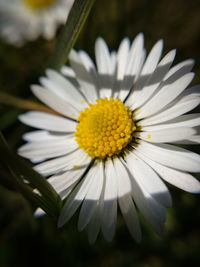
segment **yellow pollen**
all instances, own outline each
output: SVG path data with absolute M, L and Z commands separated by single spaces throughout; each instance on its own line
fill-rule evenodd
M 74 165 L 73 168 L 77 169 L 81 166 L 78 165 Z
M 85 150 L 92 158 L 98 158 L 103 159 L 109 156 L 110 157 L 118 154 L 129 144 L 132 139 L 132 134 L 136 128 L 133 122 L 132 118 L 132 114 L 124 104 L 118 99 L 114 100 L 111 96 L 110 100 L 106 98 L 97 100 L 95 104 L 89 104 L 89 108 L 85 108 L 80 114 L 78 120 L 79 124 L 77 126 L 75 134 L 76 140 L 80 148 Z
M 43 8 L 49 6 L 55 2 L 56 1 L 58 0 L 22 0 L 26 5 L 30 7 L 30 8 L 37 9 Z

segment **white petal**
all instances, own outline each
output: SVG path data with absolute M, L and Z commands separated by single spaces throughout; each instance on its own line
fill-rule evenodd
M 121 42 L 121 43 L 118 50 L 117 57 L 117 80 L 122 81 L 124 77 L 125 72 L 128 58 L 130 44 L 130 40 L 128 38 L 124 38 Z
M 115 158 L 113 164 L 114 162 L 114 167 L 116 171 L 116 175 L 118 188 L 118 198 L 123 197 L 125 195 L 129 194 L 132 190 L 130 179 L 128 175 L 127 171 L 121 161 L 117 158 Z
M 104 201 L 106 201 L 115 200 L 117 197 L 117 192 L 116 175 L 116 170 L 114 165 L 113 164 L 112 160 L 107 160 L 105 164 L 105 184 Z
M 195 134 L 196 132 L 196 130 L 188 127 L 178 127 L 176 128 L 164 129 L 152 131 L 148 131 L 138 132 L 135 136 L 148 142 L 159 143 L 164 143 L 173 142 L 186 139 L 187 138 Z
M 103 205 L 103 198 L 102 194 L 99 202 L 97 204 L 96 202 L 96 207 L 92 217 L 89 223 L 88 228 L 88 239 L 90 244 L 93 244 L 96 240 L 100 230 L 101 222 L 101 216 Z
M 26 113 L 21 115 L 18 117 L 21 122 L 25 124 L 33 127 L 42 129 L 47 130 L 58 132 L 63 132 L 67 133 L 74 132 L 76 128 L 77 123 L 73 121 L 63 117 L 43 112 L 35 111 L 30 111 Z
M 163 108 L 168 104 L 173 101 L 176 97 L 182 93 L 192 80 L 195 74 L 191 73 L 187 73 L 189 74 L 186 74 L 182 77 L 171 84 L 168 83 L 168 80 L 165 81 L 162 86 L 160 90 L 155 96 L 151 98 L 151 100 L 147 102 L 144 106 L 143 105 L 135 115 L 136 119 L 141 119 L 145 117 L 148 117 L 154 114 L 159 111 Z
M 75 73 L 71 67 L 65 65 L 61 67 L 61 73 L 66 76 L 73 78 L 74 78 L 76 77 Z
M 101 82 L 102 87 L 103 86 L 100 90 L 100 98 L 107 98 L 109 99 L 112 95 L 112 89 L 111 91 L 110 87 L 107 86 L 108 82 L 105 81 L 107 81 L 112 79 L 111 75 L 108 75 L 108 77 L 105 77 L 105 74 L 104 77 L 101 77 L 103 81 L 104 80 L 106 83 L 106 85 L 103 85 L 103 82 Z M 111 84 L 111 80 L 109 83 Z
M 77 142 L 75 140 L 73 136 L 63 139 L 42 141 L 28 143 L 20 147 L 18 150 L 19 155 L 20 155 L 26 158 L 33 159 L 36 161 L 44 160 L 50 158 L 61 156 L 66 154 L 78 148 Z
M 80 57 L 76 51 L 75 50 L 71 50 L 69 57 L 70 63 L 72 67 L 76 74 L 76 76 L 80 85 L 80 89 L 90 103 L 95 103 L 96 100 L 98 96 L 96 88 L 97 84 L 95 84 L 95 80 L 93 76 L 85 67 Z
M 85 51 L 79 51 L 79 56 L 88 72 L 89 72 L 95 86 L 97 98 L 99 98 L 100 93 L 101 89 L 101 80 L 98 73 L 97 72 L 96 67 L 93 62 L 91 58 L 89 56 Z
M 54 188 L 61 197 L 64 198 L 68 195 L 76 184 L 80 179 L 84 173 L 86 169 L 86 167 L 82 167 L 82 168 L 75 169 L 68 171 L 67 171 L 62 174 L 51 176 L 48 180 L 48 181 Z
M 132 184 L 133 192 L 132 194 L 135 202 L 137 206 L 141 212 L 144 217 L 150 225 L 154 231 L 161 235 L 162 235 L 164 230 L 163 215 L 161 217 L 162 221 L 158 220 L 158 216 L 160 216 L 160 212 L 162 208 L 163 209 L 146 191 L 138 185 L 135 179 L 131 176 L 131 180 Z
M 168 120 L 168 124 L 172 125 L 172 124 L 177 127 L 183 126 L 190 127 L 194 127 L 200 125 L 200 113 L 196 113 L 191 114 L 188 114 L 180 116 L 177 118 L 173 120 L 169 121 Z
M 104 237 L 105 238 L 107 242 L 111 242 L 114 236 L 116 227 L 116 217 L 113 217 L 115 218 L 115 222 L 114 219 L 112 220 L 114 221 L 112 225 L 111 223 L 111 225 L 106 227 L 105 225 L 102 225 L 102 230 Z
M 114 159 L 114 165 L 116 172 L 117 186 L 118 196 L 118 200 L 121 211 L 128 228 L 131 234 L 135 240 L 139 242 L 141 238 L 141 232 L 139 222 L 134 204 L 131 196 L 132 192 L 131 182 L 127 171 L 124 166 L 118 158 Z
M 172 78 L 170 79 L 176 80 L 181 77 L 187 73 L 189 73 L 192 69 L 194 65 L 194 61 L 193 59 L 189 59 L 179 63 L 171 68 L 165 77 L 164 80 L 166 80 L 170 77 Z
M 163 48 L 163 40 L 158 40 L 151 50 L 145 62 L 141 72 L 141 75 L 152 74 L 155 69 L 161 57 Z
M 173 62 L 174 58 L 175 58 L 176 50 L 172 50 L 161 60 L 148 82 L 137 95 L 137 99 L 133 99 L 132 101 L 133 103 L 131 107 L 133 110 L 139 107 L 145 103 L 153 94 L 156 90 L 162 81 L 162 80 L 166 74 L 170 67 Z
M 191 142 L 188 144 L 199 144 L 200 142 L 200 135 L 194 135 L 196 136 L 192 136 L 189 138 L 187 139 Z
M 119 97 L 118 95 L 121 83 L 121 81 L 119 81 L 116 79 L 117 67 L 117 52 L 115 51 L 111 51 L 110 56 L 110 71 L 109 76 L 110 74 L 110 87 L 112 92 L 112 96 L 115 100 L 118 96 L 119 99 Z M 108 93 L 110 92 L 109 89 L 105 89 L 109 92 Z M 100 94 L 100 95 L 102 94 L 101 89 Z
M 145 162 L 138 157 L 137 152 L 133 152 L 135 153 L 129 153 L 125 158 L 128 168 L 134 177 L 140 187 L 142 191 L 144 187 L 146 191 L 161 204 L 167 207 L 171 207 L 171 197 L 169 192 L 166 186 L 158 176 L 153 170 L 152 168 L 148 166 Z M 164 220 L 165 218 L 162 219 L 162 209 L 161 211 L 161 220 Z
M 99 83 L 97 71 L 93 61 L 92 60 L 86 52 L 81 50 L 80 52 L 79 50 L 79 55 L 82 62 L 87 70 L 90 74 L 92 80 L 95 86 L 95 91 L 96 89 L 95 95 L 99 96 L 99 93 L 97 89 L 99 88 Z
M 80 90 L 80 85 L 77 80 L 76 77 L 76 75 L 74 71 L 71 67 L 65 65 L 63 66 L 62 66 L 60 70 L 61 72 L 67 79 L 71 84 L 73 84 L 74 87 Z M 42 82 L 43 76 L 40 80 L 40 81 L 42 85 Z M 43 86 L 46 87 L 46 86 L 47 85 Z M 46 77 L 45 79 L 47 80 Z
M 140 141 L 140 144 L 134 148 L 137 150 L 142 154 L 150 159 L 159 163 L 167 166 L 173 168 L 183 171 L 190 172 L 200 172 L 200 156 L 197 154 L 187 150 L 179 147 L 166 144 L 153 144 L 147 143 L 143 141 Z
M 190 111 L 196 107 L 200 104 L 200 88 L 199 86 L 195 86 L 193 87 L 188 89 L 183 92 L 179 97 L 166 107 L 166 109 L 159 113 L 146 119 L 140 121 L 139 123 L 141 126 L 150 125 L 151 125 L 163 122 L 168 121 L 177 117 L 185 113 Z
M 140 154 L 140 155 L 144 161 L 148 163 L 160 176 L 162 178 L 166 181 L 181 189 L 191 193 L 200 193 L 200 182 L 196 179 L 190 174 L 186 173 L 173 169 L 167 167 L 160 164 L 156 162 L 151 160 L 143 155 Z
M 116 171 L 114 167 L 113 163 L 111 160 L 107 160 L 105 166 L 105 182 L 104 201 L 104 205 L 102 221 L 102 231 L 106 240 L 111 241 L 114 235 L 117 217 L 117 190 L 116 175 Z
M 44 78 L 40 80 L 42 84 L 68 103 L 70 103 L 81 111 L 86 105 L 86 101 L 84 97 L 80 93 L 79 91 L 72 83 L 57 72 L 53 70 L 49 69 L 46 72 L 46 73 L 49 78 L 50 79 L 46 79 Z
M 144 40 L 144 35 L 141 33 L 139 33 L 135 38 L 131 46 L 129 55 L 129 59 L 126 71 L 126 76 L 132 76 L 135 80 L 135 77 L 137 77 L 141 69 L 143 63 L 144 57 L 143 58 Z M 127 90 L 129 87 L 124 86 Z M 131 82 L 133 83 L 134 80 Z
M 97 67 L 99 75 L 100 96 L 101 97 L 107 97 L 109 98 L 112 94 L 112 89 L 111 91 L 112 83 L 112 77 L 113 73 L 112 72 L 113 70 L 112 65 L 112 61 L 108 47 L 104 40 L 101 38 L 97 38 L 96 42 L 95 43 L 95 54 Z
M 34 95 L 44 103 L 53 109 L 62 114 L 68 117 L 73 119 L 77 119 L 79 115 L 79 113 L 77 109 L 69 103 L 64 100 L 51 91 L 40 86 L 36 85 L 32 85 L 31 88 L 32 91 Z
M 108 47 L 106 43 L 103 39 L 99 37 L 99 38 L 96 39 L 95 46 L 95 53 L 96 61 L 98 72 L 102 74 L 109 73 L 110 71 L 110 53 Z
M 36 130 L 34 131 L 28 132 L 22 135 L 23 139 L 24 140 L 28 142 L 44 141 L 49 140 L 54 140 L 58 139 L 63 138 L 65 139 L 69 134 L 64 133 L 52 132 L 41 130 Z
M 73 215 L 81 204 L 87 193 L 89 189 L 91 184 L 94 177 L 89 175 L 90 169 L 89 171 L 85 177 L 83 179 L 76 187 L 65 203 L 61 211 L 58 221 L 58 227 L 60 227 L 64 225 Z M 90 168 L 96 168 L 96 166 L 94 166 Z
M 137 202 L 136 203 L 138 207 L 143 215 L 145 218 L 145 216 L 152 217 L 158 222 L 161 223 L 165 223 L 166 219 L 166 209 L 153 198 L 145 189 L 140 187 L 142 193 L 141 198 L 141 202 L 142 202 L 141 206 L 143 205 L 147 207 L 143 208 L 145 207 L 141 208 Z M 136 202 L 136 197 L 134 193 L 133 192 L 133 197 Z M 147 221 L 148 221 L 149 218 L 146 217 Z
M 194 127 L 200 125 L 200 114 L 198 113 L 196 114 L 188 114 L 180 116 L 179 117 L 162 124 L 155 125 L 151 126 L 146 126 L 142 127 L 142 130 L 145 131 L 155 131 L 164 129 L 168 129 L 178 127 Z
M 161 40 L 159 40 L 153 47 L 150 52 L 146 60 L 136 83 L 134 87 L 134 91 L 133 92 L 129 97 L 126 102 L 126 103 L 128 106 L 132 106 L 134 103 L 134 99 L 137 99 L 139 96 L 141 92 L 141 89 L 147 84 L 155 70 L 160 59 L 162 53 L 163 45 L 163 41 Z
M 96 167 L 92 168 L 89 172 L 88 176 L 90 175 L 92 178 L 92 182 L 83 202 L 79 215 L 78 226 L 79 231 L 82 231 L 89 222 L 96 208 L 97 204 L 98 200 L 99 201 L 103 186 L 104 178 L 103 163 L 99 162 Z
M 126 88 L 125 88 L 123 88 L 124 86 L 124 79 L 126 79 L 126 71 L 127 65 L 129 61 L 129 55 L 130 41 L 128 38 L 124 38 L 121 42 L 117 53 L 117 61 L 116 78 L 115 76 L 116 81 L 114 86 L 115 92 L 116 97 L 117 97 L 123 100 L 128 92 Z M 124 89 L 125 89 L 125 92 L 124 91 Z M 116 92 L 119 91 L 118 93 Z
M 88 155 L 87 153 L 80 149 L 77 150 L 70 153 L 65 156 L 47 161 L 34 166 L 34 169 L 43 175 L 46 176 L 58 173 L 59 172 L 69 170 L 75 168 L 77 168 L 83 165 L 88 165 L 91 159 Z
M 117 55 L 116 51 L 111 51 L 110 56 L 110 73 L 113 73 L 114 74 L 116 70 L 117 60 Z
M 134 203 L 130 194 L 129 195 L 125 195 L 119 198 L 118 200 L 121 212 L 123 216 L 130 233 L 134 239 L 138 242 L 142 241 L 141 240 L 141 231 L 139 222 L 136 210 Z
M 46 214 L 41 208 L 37 208 L 35 211 L 33 216 L 36 218 L 40 217 Z
M 136 36 L 136 37 L 133 42 L 129 51 L 128 60 L 126 66 L 124 78 L 120 83 L 118 86 L 118 91 L 120 88 L 120 91 L 118 97 L 122 100 L 124 100 L 127 95 L 132 87 L 133 87 L 134 83 L 137 79 L 140 71 L 144 62 L 145 57 L 144 42 L 144 37 L 142 33 L 141 33 Z
M 87 70 L 87 71 L 91 71 L 92 69 L 92 71 L 96 78 L 97 73 L 96 72 L 96 68 L 94 64 L 94 63 L 90 57 L 85 51 L 81 50 L 78 52 L 81 59 L 84 65 Z
M 70 84 L 66 87 L 61 84 L 54 79 L 49 77 L 40 77 L 39 80 L 41 84 L 43 87 L 48 89 L 55 93 L 57 95 L 65 99 L 68 103 L 69 101 L 69 99 L 67 97 L 67 92 L 73 85 L 74 87 L 75 78 L 71 79 L 73 78 L 64 79 Z M 75 84 L 78 86 L 76 86 L 78 89 L 79 85 L 80 84 Z M 73 80 L 73 84 L 71 81 L 69 80 Z M 51 71 L 53 70 L 49 70 L 47 71 Z M 70 96 L 69 96 L 70 98 L 72 97 Z M 61 76 L 59 73 L 58 74 Z

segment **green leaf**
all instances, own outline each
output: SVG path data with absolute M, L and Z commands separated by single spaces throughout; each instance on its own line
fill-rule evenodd
M 0 135 L 0 161 L 7 165 L 11 172 L 15 185 L 20 188 L 20 191 L 24 194 L 26 198 L 29 198 L 41 207 L 44 211 L 53 216 L 57 216 L 60 209 L 62 205 L 61 199 L 51 185 L 47 181 L 43 176 L 36 172 L 21 158 L 16 154 L 11 151 L 1 132 Z M 34 193 L 29 186 L 23 183 L 24 179 L 28 180 L 41 194 Z
M 66 23 L 62 31 L 55 51 L 50 64 L 50 67 L 59 70 L 66 62 L 70 51 L 76 41 L 81 30 L 88 16 L 92 6 L 94 4 L 95 0 L 75 0 L 70 12 Z

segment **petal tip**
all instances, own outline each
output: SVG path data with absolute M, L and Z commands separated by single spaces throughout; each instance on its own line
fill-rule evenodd
M 57 225 L 58 228 L 62 228 L 64 226 L 65 222 L 63 220 L 62 216 L 59 216 L 58 220 Z

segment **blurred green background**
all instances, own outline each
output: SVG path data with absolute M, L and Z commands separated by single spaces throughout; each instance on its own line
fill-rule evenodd
M 22 267 L 35 266 L 76 266 L 127 267 L 131 266 L 142 267 L 179 266 L 200 266 L 200 232 L 199 228 L 200 220 L 199 196 L 190 194 L 169 186 L 173 199 L 173 208 L 168 210 L 168 217 L 166 227 L 166 237 L 160 238 L 149 229 L 147 224 L 142 220 L 143 239 L 141 244 L 136 244 L 130 236 L 123 220 L 119 215 L 116 234 L 112 243 L 106 243 L 101 234 L 96 243 L 92 246 L 88 244 L 86 231 L 79 233 L 77 229 L 77 215 L 73 217 L 69 223 L 61 229 L 57 229 L 55 220 L 47 216 L 36 219 L 32 217 L 33 207 L 8 183 L 9 177 L 2 167 L 0 177 L 4 185 L 0 187 L 0 267 L 18 266 Z M 166 0 L 98 0 L 95 4 L 80 36 L 75 46 L 78 49 L 85 49 L 94 59 L 94 42 L 97 36 L 101 36 L 106 40 L 111 49 L 117 49 L 120 41 L 126 35 L 132 40 L 136 34 L 142 31 L 145 36 L 145 45 L 148 51 L 158 39 L 163 38 L 165 42 L 164 54 L 173 48 L 177 48 L 176 62 L 189 58 L 197 59 L 194 69 L 196 75 L 193 84 L 200 83 L 200 54 L 199 50 L 200 38 L 200 1 Z M 0 90 L 12 95 L 28 99 L 33 99 L 29 89 L 29 85 L 38 81 L 38 77 L 43 74 L 55 49 L 56 39 L 50 42 L 40 39 L 21 48 L 11 47 L 0 40 Z M 22 143 L 21 134 L 30 129 L 18 122 L 17 117 L 23 110 L 0 104 L 0 128 L 11 147 L 15 150 Z M 195 146 L 195 151 L 199 151 L 199 147 Z

